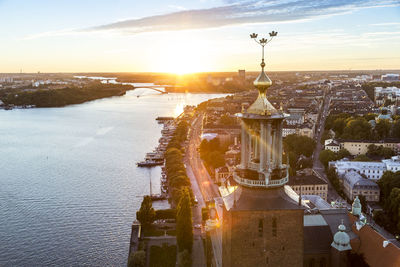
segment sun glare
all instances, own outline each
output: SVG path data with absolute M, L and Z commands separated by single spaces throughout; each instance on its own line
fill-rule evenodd
M 204 62 L 201 55 L 201 49 L 197 43 L 193 42 L 186 42 L 188 41 L 180 42 L 174 41 L 167 45 L 164 51 L 169 51 L 163 54 L 161 63 L 160 67 L 163 72 L 174 73 L 179 75 L 192 73 L 199 72 L 205 69 Z
M 177 117 L 183 113 L 185 104 L 181 102 L 181 103 L 176 104 L 176 106 L 174 112 L 174 116 Z

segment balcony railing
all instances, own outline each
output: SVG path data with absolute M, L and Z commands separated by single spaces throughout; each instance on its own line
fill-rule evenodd
M 239 176 L 235 173 L 234 173 L 233 177 L 236 182 L 240 184 L 245 186 L 250 187 L 261 188 L 259 187 L 265 188 L 272 187 L 281 186 L 287 183 L 288 181 L 288 176 L 278 180 L 269 180 L 269 184 L 266 184 L 265 180 L 256 180 L 246 179 Z

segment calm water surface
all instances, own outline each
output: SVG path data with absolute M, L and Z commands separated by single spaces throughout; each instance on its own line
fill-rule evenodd
M 223 96 L 204 94 L 172 94 L 164 95 L 154 94 L 147 89 L 138 89 L 120 97 L 115 97 L 62 108 L 32 109 L 4 111 L 0 109 L 0 266 L 122 266 L 126 265 L 131 223 L 140 204 L 142 196 L 149 193 L 149 179 L 152 179 L 152 189 L 154 193 L 159 192 L 159 182 L 160 168 L 146 169 L 137 168 L 135 163 L 143 159 L 146 152 L 153 150 L 158 143 L 161 126 L 154 121 L 157 116 L 173 116 L 180 112 L 185 104 L 197 104 L 208 99 Z

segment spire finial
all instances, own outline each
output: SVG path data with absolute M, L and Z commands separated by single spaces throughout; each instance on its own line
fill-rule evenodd
M 265 73 L 264 70 L 265 65 L 264 54 L 264 49 L 265 45 L 272 41 L 273 37 L 277 36 L 277 32 L 273 31 L 269 33 L 270 38 L 269 39 L 265 38 L 260 38 L 262 39 L 257 40 L 258 34 L 254 33 L 250 34 L 250 37 L 257 43 L 262 47 L 262 58 L 260 66 L 262 67 L 261 72 L 257 79 L 254 82 L 255 87 L 259 90 L 260 95 L 265 95 L 265 93 L 266 89 L 272 85 L 272 82 Z
M 264 55 L 264 48 L 266 44 L 272 41 L 273 37 L 277 36 L 277 32 L 273 31 L 269 33 L 270 38 L 271 37 L 269 40 L 266 38 L 262 38 L 258 40 L 257 41 L 258 34 L 254 33 L 250 34 L 250 37 L 257 43 L 262 47 L 262 61 L 260 65 L 262 67 L 262 71 L 263 71 L 265 66 Z

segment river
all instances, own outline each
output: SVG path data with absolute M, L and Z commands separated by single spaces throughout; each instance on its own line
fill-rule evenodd
M 160 94 L 147 89 L 137 89 L 129 92 L 124 96 L 102 99 L 78 105 L 74 105 L 61 108 L 49 108 L 0 110 L 0 266 L 126 266 L 131 224 L 139 207 L 143 196 L 149 193 L 149 179 L 152 179 L 152 189 L 154 193 L 159 192 L 159 183 L 160 168 L 145 169 L 136 167 L 136 162 L 142 160 L 146 153 L 154 149 L 158 142 L 161 126 L 154 120 L 158 116 L 175 116 L 181 112 L 184 105 L 195 105 L 211 98 L 225 96 L 212 94 Z

